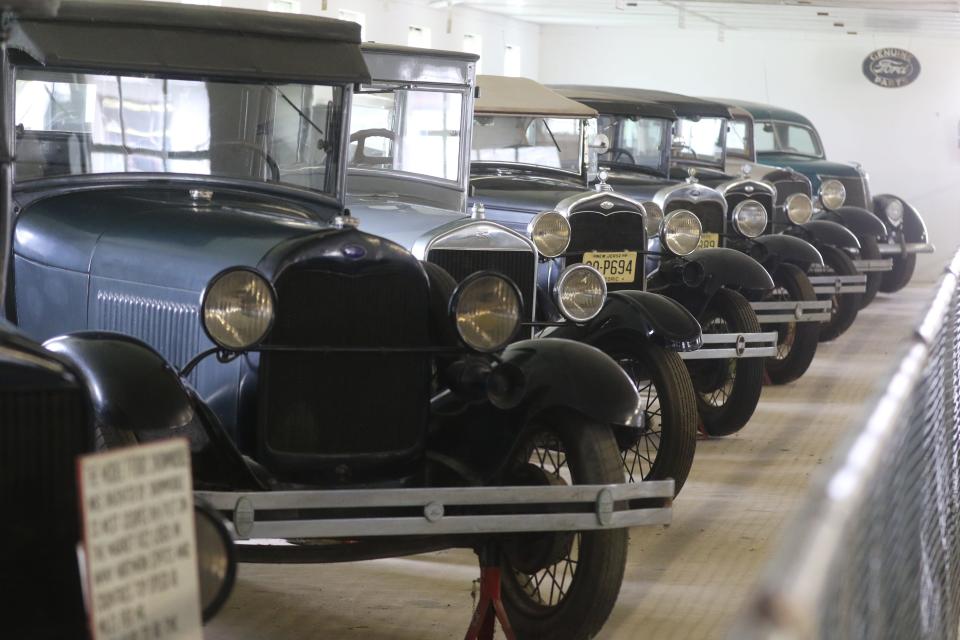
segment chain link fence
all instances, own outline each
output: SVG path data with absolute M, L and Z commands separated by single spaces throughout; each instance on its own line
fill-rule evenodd
M 739 640 L 795 640 L 839 638 L 846 640 L 957 639 L 960 625 L 960 397 L 960 251 L 936 286 L 935 296 L 882 393 L 870 405 L 863 425 L 842 444 L 829 468 L 819 476 L 805 505 L 789 527 L 782 545 L 764 574 L 759 588 L 730 637 Z

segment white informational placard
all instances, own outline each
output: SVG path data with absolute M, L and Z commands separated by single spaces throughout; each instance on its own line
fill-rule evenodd
M 78 464 L 89 621 L 94 640 L 202 640 L 190 456 L 187 440 L 179 438 L 80 457 Z

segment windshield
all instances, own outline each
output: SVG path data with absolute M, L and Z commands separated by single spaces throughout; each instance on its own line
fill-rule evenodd
M 399 90 L 356 94 L 353 99 L 348 166 L 455 181 L 460 180 L 463 109 L 466 102 L 461 92 L 418 89 Z
M 771 121 L 756 121 L 754 128 L 754 142 L 757 153 L 785 153 L 823 159 L 824 154 L 816 131 L 808 127 L 791 123 Z
M 583 165 L 582 120 L 573 118 L 557 118 L 506 116 L 478 116 L 475 120 L 471 157 L 472 161 L 531 165 L 581 174 Z
M 712 118 L 704 117 L 697 120 L 687 119 L 680 119 L 675 128 L 672 145 L 672 160 L 715 164 L 722 164 L 724 157 L 724 133 L 726 120 L 721 118 Z
M 668 147 L 671 122 L 667 120 L 632 116 L 619 116 L 601 115 L 598 119 L 598 131 L 608 137 L 610 143 L 609 152 L 599 155 L 598 159 L 601 164 L 619 168 L 645 170 L 663 175 L 667 172 L 665 165 L 667 158 L 666 151 Z
M 745 159 L 752 162 L 754 158 L 752 146 L 752 130 L 750 120 L 740 118 L 729 121 L 726 139 L 726 149 L 727 155 L 741 159 Z
M 110 75 L 73 74 L 45 70 L 19 69 L 17 78 L 15 112 L 17 132 L 15 175 L 17 180 L 80 174 L 152 172 L 199 175 L 282 183 L 335 194 L 337 188 L 339 147 L 343 92 L 339 87 L 292 84 L 247 84 Z

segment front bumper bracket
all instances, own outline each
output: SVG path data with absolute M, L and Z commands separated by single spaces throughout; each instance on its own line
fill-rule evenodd
M 721 359 L 740 358 L 772 357 L 777 355 L 778 334 L 774 332 L 746 333 L 702 334 L 702 347 L 698 350 L 678 353 L 683 360 Z
M 831 319 L 831 304 L 829 300 L 800 301 L 787 300 L 787 301 L 753 302 L 751 306 L 754 310 L 761 325 L 773 325 L 791 322 L 825 322 Z

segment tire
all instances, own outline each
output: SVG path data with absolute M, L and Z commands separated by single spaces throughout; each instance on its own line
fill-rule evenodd
M 711 436 L 724 436 L 732 434 L 743 428 L 752 416 L 759 401 L 763 384 L 764 358 L 735 359 L 692 361 L 688 366 L 696 393 L 699 414 L 705 431 Z M 740 293 L 722 287 L 712 298 L 700 320 L 704 333 L 755 333 L 761 331 L 757 318 L 748 301 Z
M 824 342 L 834 340 L 845 332 L 853 323 L 856 319 L 860 305 L 861 294 L 846 294 L 844 295 L 832 295 L 830 299 L 832 303 L 831 320 L 821 324 L 820 333 L 820 341 Z M 825 246 L 820 248 L 825 263 L 832 273 L 838 275 L 859 275 L 849 255 L 833 246 Z
M 880 289 L 883 278 L 884 272 L 869 271 L 865 273 L 867 277 L 866 291 L 862 296 L 859 309 L 863 309 L 871 303 Z M 880 260 L 881 256 L 877 239 L 871 236 L 857 236 L 861 245 L 860 258 L 867 260 Z
M 646 413 L 646 427 L 640 432 L 634 429 L 616 433 L 627 482 L 673 478 L 677 495 L 686 480 L 693 462 L 696 446 L 698 419 L 696 398 L 690 376 L 680 356 L 659 346 L 626 336 L 613 336 L 596 345 L 621 366 L 636 386 Z
M 880 290 L 886 293 L 894 293 L 904 288 L 911 280 L 915 270 L 917 257 L 917 254 L 907 254 L 893 257 L 893 270 L 884 272 L 880 286 Z
M 590 638 L 600 630 L 613 608 L 621 586 L 626 562 L 628 533 L 626 529 L 574 533 L 522 534 L 503 537 L 501 590 L 504 607 L 517 637 L 522 639 L 559 638 L 578 640 Z M 507 482 L 526 484 L 601 484 L 622 483 L 624 478 L 622 462 L 612 430 L 609 426 L 591 423 L 578 414 L 544 414 L 526 429 L 515 460 L 514 470 L 521 478 L 506 478 Z M 561 588 L 555 589 L 558 577 Z
M 801 377 L 808 369 L 816 353 L 820 331 L 820 322 L 790 322 L 777 326 L 778 340 L 778 357 L 765 359 L 766 372 L 772 383 L 779 385 L 791 382 Z M 790 264 L 782 264 L 774 273 L 775 289 L 764 299 L 774 301 L 786 300 L 799 301 L 816 301 L 816 295 L 807 275 L 799 268 Z

